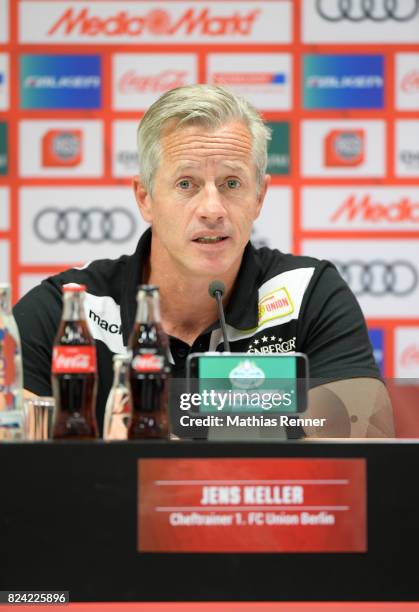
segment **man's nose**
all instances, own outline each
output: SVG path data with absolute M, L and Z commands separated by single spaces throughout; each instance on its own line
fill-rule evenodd
M 226 210 L 223 203 L 221 195 L 216 185 L 212 184 L 207 184 L 202 192 L 199 204 L 197 210 L 197 212 L 201 219 L 205 219 L 214 222 L 224 219 L 226 215 Z

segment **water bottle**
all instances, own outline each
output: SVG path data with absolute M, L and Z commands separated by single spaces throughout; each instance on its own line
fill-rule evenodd
M 11 306 L 11 289 L 9 284 L 0 282 L 0 441 L 22 440 L 24 435 L 23 388 L 23 378 L 21 348 L 20 338 L 16 322 L 13 316 Z

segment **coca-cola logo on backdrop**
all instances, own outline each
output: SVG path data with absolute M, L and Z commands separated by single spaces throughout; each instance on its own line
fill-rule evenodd
M 419 92 L 419 70 L 412 70 L 407 73 L 403 76 L 401 83 L 401 90 L 406 93 L 415 93 Z
M 134 70 L 129 70 L 120 77 L 118 84 L 118 88 L 120 92 L 125 94 L 134 93 L 155 92 L 162 93 L 171 89 L 182 86 L 187 85 L 188 72 L 185 70 L 166 69 L 154 75 L 143 75 L 138 73 Z
M 403 367 L 408 368 L 417 368 L 417 372 L 419 373 L 419 346 L 414 344 L 410 344 L 405 348 L 401 354 L 400 358 L 400 362 Z

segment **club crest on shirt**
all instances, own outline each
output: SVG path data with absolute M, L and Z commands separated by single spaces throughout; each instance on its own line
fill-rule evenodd
M 287 340 L 267 333 L 258 338 L 254 338 L 248 347 L 247 352 L 250 353 L 268 354 L 279 353 L 287 353 L 295 351 L 296 345 L 296 338 L 295 336 Z
M 285 286 L 272 291 L 267 294 L 259 301 L 258 308 L 258 326 L 260 327 L 270 320 L 283 317 L 293 313 L 294 307 L 293 303 L 289 294 Z

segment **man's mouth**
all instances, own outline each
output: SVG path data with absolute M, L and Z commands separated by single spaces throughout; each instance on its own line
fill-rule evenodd
M 192 240 L 195 242 L 206 244 L 212 244 L 220 242 L 227 239 L 227 236 L 203 236 Z

